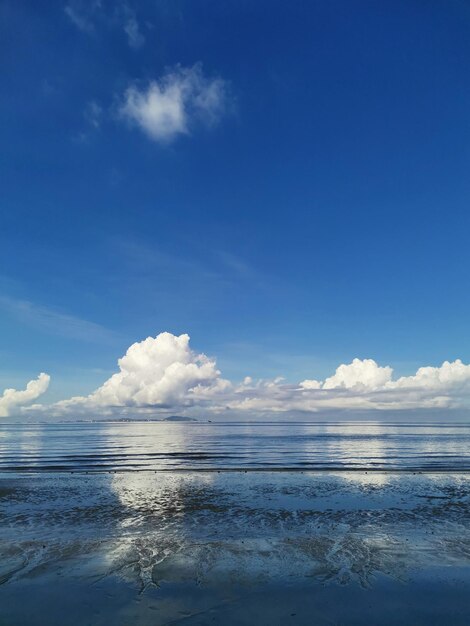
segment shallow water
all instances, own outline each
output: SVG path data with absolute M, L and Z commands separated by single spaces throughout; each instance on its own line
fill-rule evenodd
M 470 620 L 470 474 L 361 472 L 212 472 L 132 472 L 88 474 L 42 473 L 11 473 L 0 475 L 0 625 L 85 624 L 284 624 L 288 620 L 298 624 L 417 624 L 468 624 Z
M 2 425 L 0 429 L 0 471 L 65 471 L 220 469 L 322 469 L 326 470 L 385 469 L 424 471 L 470 470 L 470 426 L 465 424 L 389 424 L 369 422 L 289 423 L 175 423 L 153 422 L 123 423 L 88 423 L 71 424 Z
M 317 424 L 249 424 L 84 423 L 78 424 L 3 426 L 0 431 L 0 626 L 68 626 L 202 624 L 333 624 L 468 625 L 470 621 L 470 429 L 467 425 Z

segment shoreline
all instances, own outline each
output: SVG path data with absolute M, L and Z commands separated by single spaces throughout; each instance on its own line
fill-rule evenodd
M 88 470 L 80 469 L 73 470 L 59 469 L 4 469 L 0 470 L 0 477 L 14 475 L 57 475 L 83 475 L 124 474 L 128 473 L 149 474 L 169 473 L 182 474 L 232 473 L 236 474 L 251 473 L 270 473 L 319 474 L 326 474 L 330 473 L 337 474 L 356 473 L 371 474 L 428 475 L 432 474 L 443 475 L 449 475 L 470 474 L 470 468 L 461 469 L 457 468 L 418 469 L 402 468 L 385 469 L 381 468 L 342 468 L 338 467 L 326 468 L 310 468 L 306 469 L 295 467 L 280 468 L 276 467 L 265 467 L 255 468 L 251 467 L 227 468 L 218 468 L 214 467 L 206 468 L 187 468 L 179 467 L 174 468 L 148 469 L 150 468 L 106 469 L 101 470 L 93 469 Z

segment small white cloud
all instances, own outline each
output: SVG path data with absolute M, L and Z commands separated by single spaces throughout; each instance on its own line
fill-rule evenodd
M 92 2 L 89 7 L 85 5 L 77 0 L 73 0 L 65 6 L 64 11 L 73 24 L 81 31 L 89 34 L 94 31 L 94 25 L 92 20 L 92 16 L 96 8 L 100 7 L 98 2 Z
M 356 358 L 349 364 L 341 364 L 336 370 L 335 374 L 327 378 L 322 382 L 315 380 L 305 380 L 300 383 L 300 387 L 304 389 L 319 389 L 330 390 L 337 389 L 376 390 L 384 387 L 391 379 L 394 370 L 390 366 L 381 367 L 373 359 L 360 359 Z
M 133 16 L 128 18 L 124 26 L 124 30 L 128 38 L 128 42 L 130 47 L 136 49 L 142 47 L 145 42 L 145 38 L 141 32 L 139 26 L 137 19 Z
M 158 80 L 151 81 L 145 88 L 141 89 L 134 85 L 127 89 L 122 99 L 119 109 L 120 116 L 138 127 L 152 140 L 162 143 L 169 143 L 180 135 L 188 134 L 193 126 L 199 122 L 209 126 L 213 125 L 219 120 L 225 109 L 227 100 L 227 83 L 219 78 L 207 78 L 203 75 L 201 63 L 189 68 L 176 67 Z
M 124 1 L 119 0 L 118 2 L 110 4 L 103 4 L 101 0 L 69 0 L 64 9 L 65 13 L 78 30 L 89 35 L 96 34 L 100 27 L 106 31 L 113 29 L 123 30 L 127 37 L 128 43 L 130 47 L 136 49 L 141 47 L 145 42 L 145 38 L 141 31 L 137 17 L 133 9 Z
M 299 386 L 304 389 L 308 390 L 309 389 L 319 389 L 322 387 L 322 383 L 319 381 L 312 379 L 308 379 L 303 381 L 302 381 Z
M 89 101 L 85 107 L 84 116 L 87 123 L 96 130 L 100 128 L 102 119 L 103 110 L 101 106 L 95 101 Z
M 393 371 L 390 366 L 380 367 L 373 359 L 360 359 L 356 358 L 349 364 L 343 364 L 338 367 L 334 375 L 326 379 L 321 387 L 324 389 L 331 389 L 344 388 L 348 389 L 360 387 L 368 390 L 372 390 L 380 388 L 390 381 Z
M 0 417 L 8 417 L 11 413 L 13 409 L 18 409 L 32 402 L 46 391 L 49 385 L 50 380 L 50 376 L 42 372 L 38 377 L 38 378 L 29 382 L 28 383 L 25 390 L 6 389 L 0 399 Z

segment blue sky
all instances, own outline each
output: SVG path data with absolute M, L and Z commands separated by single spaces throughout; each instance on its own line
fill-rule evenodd
M 421 365 L 440 365 L 443 360 L 470 359 L 469 221 L 470 109 L 470 8 L 466 2 L 363 1 L 285 2 L 264 1 L 26 2 L 3 1 L 0 6 L 2 93 L 0 104 L 2 126 L 0 264 L 0 386 L 20 386 L 43 370 L 51 374 L 50 401 L 91 392 L 108 378 L 130 344 L 165 331 L 189 334 L 194 348 L 217 357 L 217 364 L 227 378 L 285 376 L 288 381 L 324 377 L 356 357 L 391 365 L 399 375 L 411 374 Z M 148 94 L 151 85 L 181 84 L 183 72 L 192 72 L 184 128 L 172 128 L 164 138 L 141 125 L 129 112 L 131 94 Z M 196 99 L 216 88 L 217 107 Z

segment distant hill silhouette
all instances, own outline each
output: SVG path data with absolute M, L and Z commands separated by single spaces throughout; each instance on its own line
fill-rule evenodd
M 162 421 L 178 422 L 194 422 L 198 421 L 197 419 L 189 417 L 183 416 L 169 416 L 165 418 L 164 417 Z

